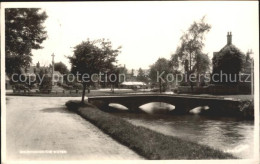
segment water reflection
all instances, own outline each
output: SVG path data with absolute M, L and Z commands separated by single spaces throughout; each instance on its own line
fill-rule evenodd
M 117 112 L 113 114 L 123 118 L 134 124 L 138 126 L 142 126 L 159 132 L 168 135 L 179 137 L 183 139 L 193 141 L 202 144 L 207 145 L 220 150 L 231 153 L 236 156 L 240 158 L 253 158 L 253 147 L 254 149 L 253 141 L 254 121 L 242 120 L 238 119 L 229 117 L 224 117 L 204 116 L 195 114 L 191 115 L 186 115 L 180 116 L 174 115 L 160 114 L 159 110 L 160 111 L 164 112 L 174 109 L 174 106 L 168 104 L 162 103 L 150 103 L 140 107 L 141 109 L 150 114 L 140 113 L 125 113 Z

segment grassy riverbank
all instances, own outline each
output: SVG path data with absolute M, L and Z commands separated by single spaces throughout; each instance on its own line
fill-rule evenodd
M 235 159 L 235 157 L 230 154 L 225 153 L 218 150 L 213 149 L 207 146 L 202 145 L 188 141 L 186 141 L 176 137 L 168 136 L 162 134 L 142 127 L 136 126 L 118 117 L 112 115 L 108 113 L 104 112 L 89 104 L 80 105 L 79 101 L 68 101 L 66 104 L 67 108 L 76 112 L 84 118 L 92 123 L 98 127 L 104 132 L 122 144 L 125 145 L 139 154 L 148 159 Z

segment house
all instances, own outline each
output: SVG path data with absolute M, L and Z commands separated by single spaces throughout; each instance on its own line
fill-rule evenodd
M 53 75 L 53 84 L 56 85 L 58 84 L 56 83 L 63 83 L 63 76 L 59 71 L 55 71 L 52 65 L 48 66 L 40 66 L 40 65 L 39 61 L 36 65 L 37 66 L 30 66 L 25 68 L 21 68 L 21 73 L 27 78 L 31 80 L 29 81 L 35 81 L 38 75 L 39 76 L 40 74 L 44 74 L 45 77 L 52 77 Z
M 215 94 L 238 94 L 242 93 L 245 94 L 250 93 L 251 88 L 252 86 L 251 82 L 248 82 L 244 81 L 249 75 L 250 76 L 252 65 L 253 60 L 251 59 L 250 58 L 248 53 L 247 56 L 236 47 L 236 46 L 232 44 L 232 33 L 228 31 L 227 36 L 227 44 L 218 52 L 214 52 L 213 55 L 212 62 L 213 66 L 212 77 L 211 79 L 213 84 L 215 84 L 219 86 L 219 88 L 213 88 Z M 243 65 L 243 66 L 241 70 L 241 65 Z M 249 72 L 248 76 L 245 74 L 248 74 Z
M 233 33 L 229 32 L 227 34 L 227 44 L 218 52 L 213 52 L 212 65 L 213 63 L 213 73 L 220 73 L 221 69 L 224 73 L 225 71 L 229 72 L 236 73 L 236 71 L 233 64 L 235 61 L 239 56 L 239 55 L 243 55 L 241 56 L 240 56 L 244 61 L 245 59 L 245 54 L 240 51 L 236 46 L 232 44 L 232 34 Z M 221 60 L 221 58 L 225 58 L 225 60 Z M 230 56 L 231 55 L 229 54 L 233 54 L 233 56 Z M 229 53 L 224 53 L 227 52 Z M 228 56 L 226 55 L 230 55 Z M 233 59 L 235 60 L 232 60 Z

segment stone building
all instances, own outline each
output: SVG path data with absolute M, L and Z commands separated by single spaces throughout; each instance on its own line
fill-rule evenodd
M 227 43 L 219 52 L 215 52 L 214 51 L 212 60 L 213 68 L 212 73 L 214 74 L 218 74 L 225 73 L 231 76 L 236 75 L 237 75 L 242 71 L 243 65 L 245 61 L 245 54 L 239 50 L 236 46 L 232 44 L 232 34 L 233 33 L 229 32 L 227 34 Z
M 223 91 L 223 94 L 229 93 L 228 94 L 250 93 L 251 88 L 252 86 L 251 82 L 247 82 L 247 78 L 247 73 L 251 73 L 252 64 L 250 63 L 254 61 L 249 57 L 249 51 L 246 56 L 243 52 L 241 52 L 236 46 L 232 44 L 232 33 L 228 31 L 227 36 L 227 42 L 225 46 L 219 51 L 218 52 L 214 52 L 213 55 L 212 61 L 213 67 L 211 79 L 211 83 L 214 84 L 218 85 L 219 89 L 215 89 L 217 93 L 220 89 Z M 248 76 L 250 76 L 248 80 L 252 79 L 250 74 Z

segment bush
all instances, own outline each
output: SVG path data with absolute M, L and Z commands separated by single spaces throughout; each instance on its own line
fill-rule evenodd
M 73 89 L 73 86 L 70 86 L 66 84 L 60 84 L 61 87 L 67 90 L 69 90 Z
M 69 101 L 65 103 L 65 104 L 69 110 L 76 112 L 78 111 L 76 110 L 80 107 L 80 103 L 79 103 L 75 101 Z
M 82 90 L 83 88 L 82 84 L 78 83 L 74 83 L 76 84 L 73 84 L 73 89 L 75 89 Z
M 41 92 L 45 92 L 48 91 L 48 93 L 51 89 L 52 91 L 52 81 L 51 77 L 47 77 L 43 78 L 43 80 L 41 84 L 39 85 L 39 89 Z
M 172 89 L 173 92 L 178 94 L 179 92 L 178 87 L 177 89 L 176 87 Z
M 29 89 L 26 85 L 18 83 L 16 84 L 12 87 L 16 90 L 28 90 Z

